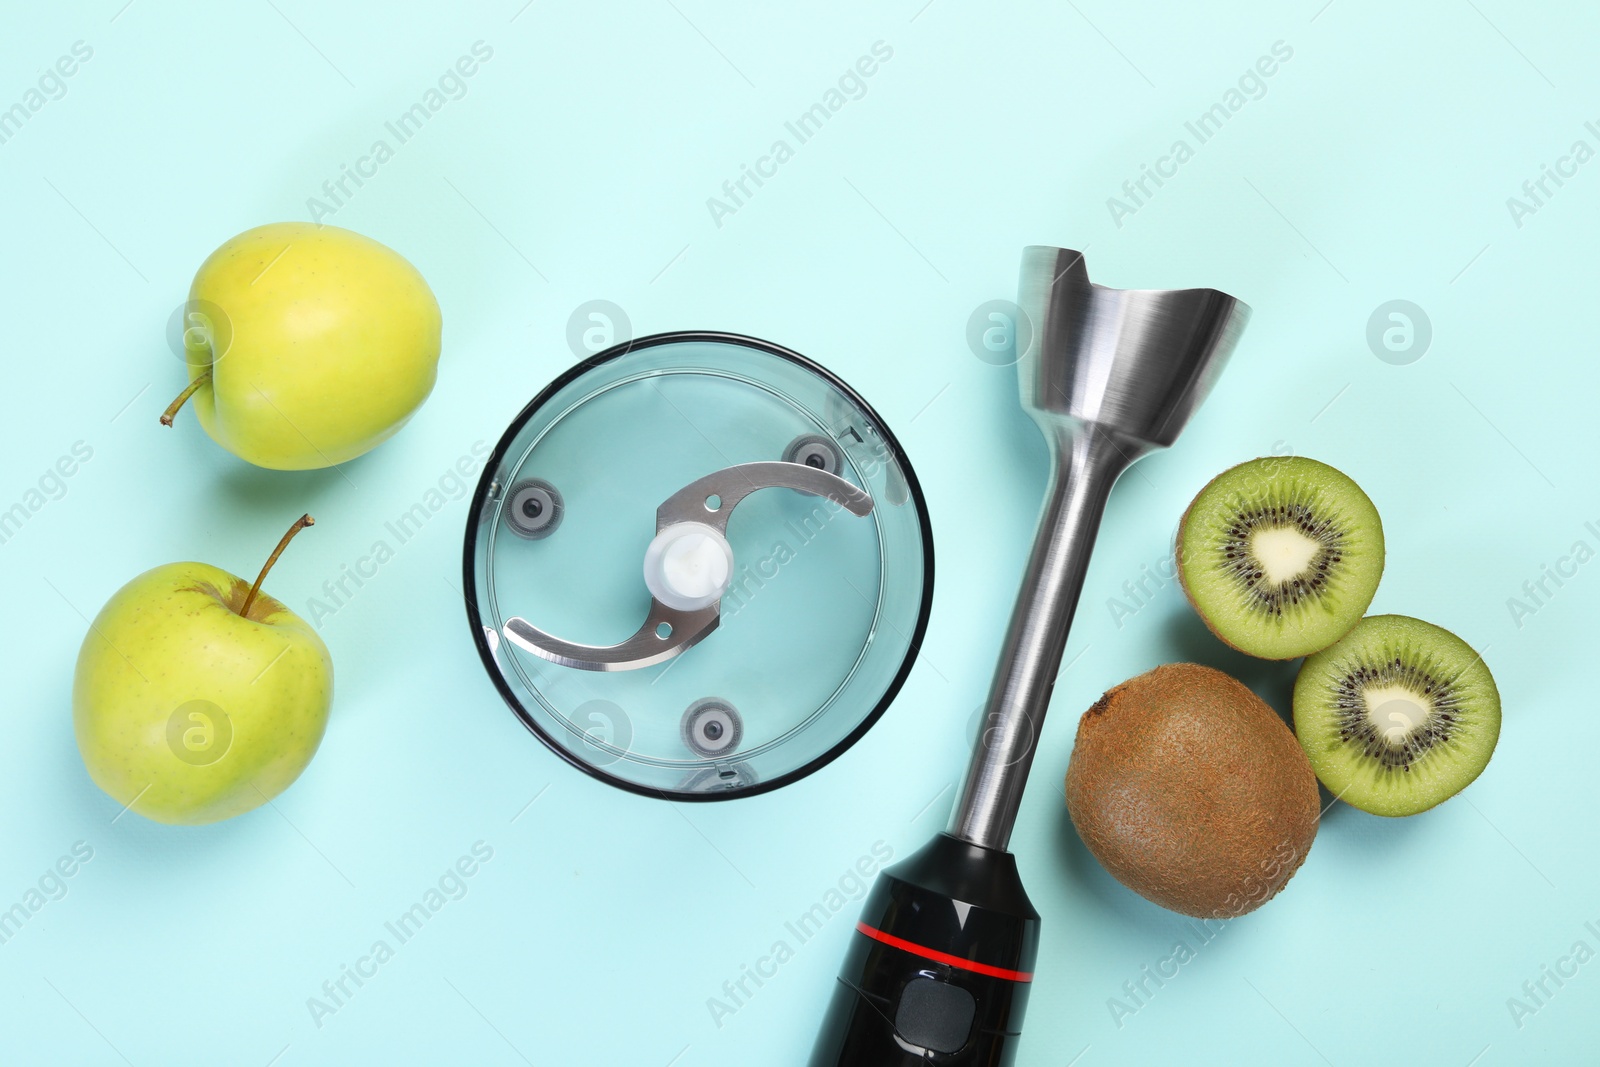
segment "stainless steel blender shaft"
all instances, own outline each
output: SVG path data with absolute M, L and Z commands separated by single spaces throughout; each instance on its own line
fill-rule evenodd
M 1210 388 L 1244 326 L 1249 308 L 1217 290 L 1116 290 L 1091 283 L 1080 252 L 1034 245 L 1024 252 L 1019 284 L 1019 306 L 1031 325 L 1031 344 L 1018 362 L 1022 403 L 1046 436 L 1051 452 L 1051 479 L 1035 539 L 986 703 L 983 726 L 947 832 L 980 847 L 1004 850 L 1009 841 L 1106 501 L 1119 475 L 1140 456 L 1171 444 Z
M 1056 443 L 1048 494 L 985 709 L 980 735 L 949 829 L 951 835 L 981 846 L 999 849 L 1007 847 L 1090 557 L 1090 551 L 1111 487 L 1132 459 L 1112 435 L 1088 425 Z
M 1216 377 L 1248 314 L 1244 305 L 1216 290 L 1122 291 L 1091 284 L 1079 252 L 1032 246 L 1023 253 L 1019 302 L 1034 338 L 1019 362 L 1022 403 L 1044 432 L 1051 451 L 1050 487 L 987 703 L 987 717 L 948 832 L 880 874 L 867 898 L 811 1058 L 811 1067 L 1007 1067 L 1013 1060 L 1037 957 L 1040 921 L 1023 888 L 1015 858 L 1006 850 L 1105 504 L 1118 475 L 1140 455 L 1171 444 Z

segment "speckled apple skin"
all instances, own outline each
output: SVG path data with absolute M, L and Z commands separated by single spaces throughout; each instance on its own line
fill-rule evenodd
M 246 619 L 227 605 L 241 603 L 250 584 L 220 568 L 186 561 L 153 568 L 125 584 L 98 613 L 80 649 L 72 688 L 75 736 L 90 776 L 113 800 L 163 824 L 203 824 L 235 816 L 268 802 L 296 780 L 314 755 L 325 732 L 333 696 L 333 665 L 325 644 L 310 626 L 275 599 L 260 593 Z M 226 713 L 233 737 L 220 759 L 198 766 L 177 757 L 168 739 L 169 721 L 177 709 L 195 700 L 210 701 Z
M 213 379 L 192 398 L 203 429 L 224 448 L 260 467 L 289 470 L 325 468 L 360 456 L 396 433 L 427 399 L 435 383 L 441 346 L 442 315 L 432 291 L 415 267 L 392 249 L 360 234 L 330 226 L 290 221 L 253 228 L 227 241 L 206 259 L 193 280 L 189 299 L 219 308 L 227 318 L 227 348 L 218 358 L 190 350 L 189 379 L 212 367 Z

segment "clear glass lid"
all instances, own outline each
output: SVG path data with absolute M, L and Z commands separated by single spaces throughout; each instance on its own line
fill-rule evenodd
M 497 445 L 474 496 L 466 533 L 465 596 L 474 638 L 492 679 L 507 703 L 544 743 L 583 771 L 630 790 L 673 799 L 720 799 L 773 789 L 817 769 L 849 747 L 881 715 L 911 669 L 931 604 L 932 543 L 920 487 L 898 444 L 869 406 L 832 374 L 795 353 L 753 338 L 686 332 L 639 339 L 583 362 L 552 384 L 519 415 Z

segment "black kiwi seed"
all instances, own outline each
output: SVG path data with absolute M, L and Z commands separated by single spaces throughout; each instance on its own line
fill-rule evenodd
M 1243 584 L 1248 605 L 1272 615 L 1281 614 L 1285 608 L 1297 605 L 1320 594 L 1327 584 L 1329 568 L 1340 561 L 1347 540 L 1343 531 L 1329 520 L 1313 518 L 1309 508 L 1297 503 L 1290 506 L 1258 506 L 1237 515 L 1221 548 L 1225 570 Z M 1290 523 L 1320 545 L 1308 566 L 1311 572 L 1310 578 L 1298 577 L 1283 583 L 1269 582 L 1249 551 L 1249 538 L 1258 528 L 1278 528 Z

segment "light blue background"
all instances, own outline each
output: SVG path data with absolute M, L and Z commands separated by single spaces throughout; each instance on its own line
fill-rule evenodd
M 94 458 L 0 550 L 7 742 L 0 750 L 0 905 L 9 905 L 78 840 L 95 856 L 0 952 L 0 1058 L 9 1063 L 411 1063 L 679 1065 L 803 1063 L 853 923 L 853 901 L 719 1027 L 706 1006 L 879 841 L 903 856 L 942 826 L 1022 563 L 1045 474 L 1043 445 L 1018 409 L 1013 374 L 977 360 L 963 338 L 973 308 L 1013 294 L 1019 249 L 1030 242 L 1084 247 L 1095 279 L 1119 286 L 1215 286 L 1246 299 L 1256 315 L 1220 385 L 1177 447 L 1128 474 L 1111 504 L 1013 845 L 1045 930 L 1019 1064 L 1553 1062 L 1593 1060 L 1600 962 L 1588 963 L 1518 1028 L 1506 1003 L 1600 924 L 1593 771 L 1600 724 L 1583 670 L 1593 664 L 1600 564 L 1588 563 L 1518 626 L 1506 602 L 1582 540 L 1599 549 L 1594 309 L 1600 161 L 1586 165 L 1518 228 L 1505 202 L 1600 120 L 1594 15 L 1585 5 L 1488 1 L 1235 3 L 1214 11 L 1122 4 L 834 3 L 782 10 L 710 0 L 359 5 L 304 2 L 17 4 L 0 18 L 0 107 L 81 39 L 94 56 L 0 151 L 6 355 L 0 506 L 9 506 L 80 439 Z M 609 789 L 560 764 L 500 704 L 471 647 L 457 589 L 464 502 L 452 502 L 323 628 L 339 670 L 334 720 L 309 772 L 271 807 L 208 829 L 167 828 L 126 814 L 88 781 L 70 732 L 69 679 L 85 621 L 128 577 L 159 563 L 196 558 L 247 574 L 300 510 L 319 519 L 276 569 L 270 588 L 296 608 L 574 358 L 564 338 L 572 309 L 596 297 L 624 306 L 637 334 L 687 327 L 744 331 L 791 346 L 834 368 L 874 403 L 903 440 L 928 493 L 940 566 L 924 655 L 894 708 L 847 756 L 797 786 L 731 805 L 675 807 Z M 1304 867 L 1277 901 L 1229 926 L 1119 1029 L 1106 1002 L 1187 934 L 1185 922 L 1121 889 L 1076 842 L 1059 791 L 1078 715 L 1107 687 L 1161 662 L 1193 658 L 1236 671 L 1284 710 L 1293 668 L 1246 662 L 1203 634 L 1170 583 L 1119 628 L 1106 601 L 1161 560 L 1188 498 L 1223 466 L 1278 450 L 1339 465 L 1365 486 L 1386 519 L 1390 564 L 1373 609 L 1425 616 L 1483 648 L 1504 693 L 1505 729 L 1495 761 L 1471 791 L 1428 815 L 1391 822 L 1334 806 Z M 494 58 L 330 220 L 392 244 L 428 276 L 446 313 L 445 351 L 434 396 L 401 436 L 340 472 L 259 472 L 217 449 L 188 414 L 169 432 L 155 418 L 184 377 L 162 334 L 202 257 L 247 226 L 308 215 L 307 201 L 479 39 Z M 480 839 L 495 853 L 454 901 L 320 1029 L 305 1002 Z M 715 225 L 705 203 L 880 40 L 894 58 L 736 214 Z M 1281 39 L 1294 56 L 1149 202 L 1116 226 L 1105 203 Z M 1365 341 L 1368 315 L 1389 299 L 1414 300 L 1432 320 L 1432 348 L 1409 366 L 1380 361 Z

